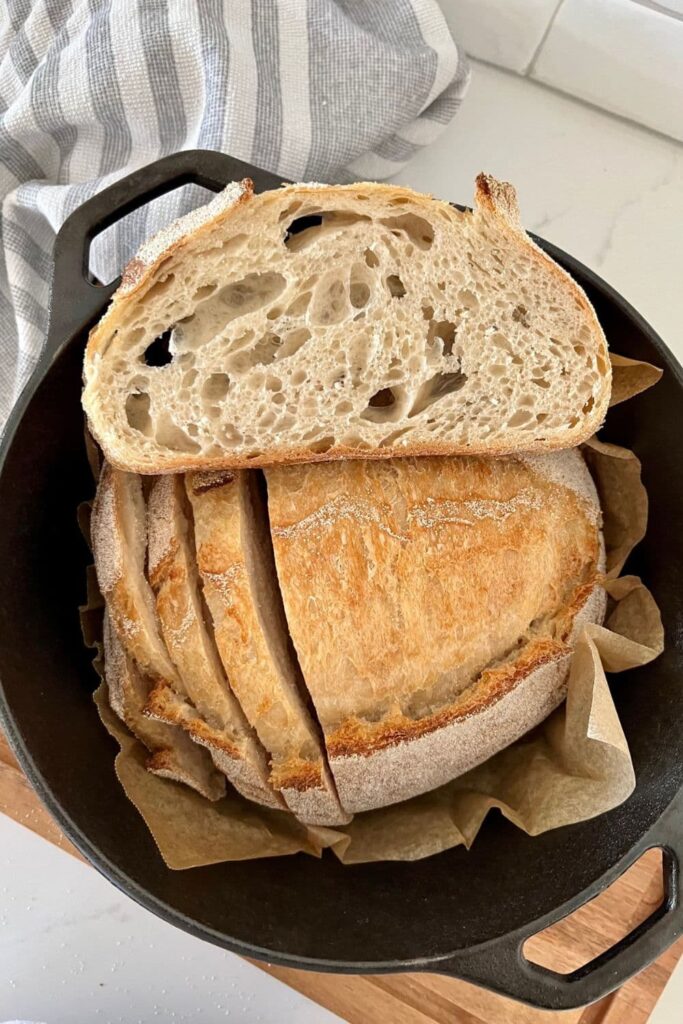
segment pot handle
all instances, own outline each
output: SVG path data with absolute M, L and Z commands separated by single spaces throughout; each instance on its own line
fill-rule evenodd
M 436 968 L 439 973 L 469 981 L 533 1006 L 552 1011 L 575 1009 L 603 998 L 654 961 L 683 934 L 683 907 L 680 890 L 681 863 L 683 859 L 683 791 L 681 791 L 654 826 L 607 877 L 605 889 L 650 848 L 662 848 L 665 895 L 662 904 L 644 921 L 608 950 L 569 974 L 561 974 L 533 963 L 524 956 L 523 947 L 528 938 L 579 908 L 582 901 L 510 935 L 456 955 Z
M 89 277 L 88 264 L 90 244 L 95 236 L 144 204 L 186 184 L 197 184 L 218 193 L 228 182 L 251 177 L 257 191 L 278 187 L 283 179 L 219 152 L 206 150 L 188 150 L 165 157 L 126 176 L 86 201 L 69 216 L 57 234 L 53 254 L 53 270 L 46 349 L 48 361 L 52 361 L 62 346 L 81 330 L 90 326 L 101 314 L 119 283 L 118 279 L 106 285 L 97 284 Z

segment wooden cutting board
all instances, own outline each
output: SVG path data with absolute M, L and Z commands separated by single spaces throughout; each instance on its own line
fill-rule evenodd
M 257 963 L 260 968 L 353 1024 L 552 1024 L 646 1024 L 658 998 L 683 951 L 683 938 L 654 964 L 612 995 L 589 1007 L 562 1013 L 538 1011 L 463 982 L 432 975 L 416 974 L 369 976 L 346 976 L 305 972 Z M 607 948 L 648 916 L 662 901 L 661 854 L 651 850 L 606 892 L 567 919 L 531 939 L 525 949 L 528 958 L 558 971 L 571 971 Z M 83 859 L 46 811 L 20 769 L 5 740 L 0 733 L 0 811 L 79 859 Z

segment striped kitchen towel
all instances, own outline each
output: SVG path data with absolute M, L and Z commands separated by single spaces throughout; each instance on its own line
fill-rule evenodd
M 469 73 L 464 55 L 458 51 L 435 0 L 0 0 L 0 346 L 0 426 L 38 357 L 44 340 L 54 234 L 66 217 L 87 198 L 128 172 L 174 151 L 197 148 L 217 149 L 295 180 L 339 181 L 389 177 L 422 146 L 432 141 L 454 115 L 467 88 Z M 100 235 L 91 255 L 92 270 L 102 281 L 112 280 L 146 237 L 202 200 L 202 190 L 189 186 L 157 201 Z

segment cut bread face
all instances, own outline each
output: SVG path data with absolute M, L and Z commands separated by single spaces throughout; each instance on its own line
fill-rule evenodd
M 159 631 L 154 596 L 146 578 L 147 538 L 146 508 L 140 476 L 119 471 L 106 463 L 102 467 L 91 517 L 91 540 L 99 588 L 107 604 L 112 624 L 127 653 L 136 663 L 144 675 L 157 682 L 178 683 L 177 676 Z
M 212 638 L 207 628 L 190 522 L 186 511 L 187 499 L 183 480 L 175 475 L 157 478 L 151 489 L 148 501 L 148 574 L 156 599 L 156 607 L 162 637 L 179 679 L 182 695 L 168 682 L 159 683 L 147 699 L 147 714 L 183 727 L 195 741 L 208 749 L 216 765 L 243 796 L 267 806 L 283 809 L 285 804 L 268 781 L 269 768 L 265 752 L 247 721 L 230 689 Z
M 145 767 L 152 773 L 187 785 L 208 799 L 214 801 L 225 795 L 225 777 L 215 770 L 207 751 L 197 746 L 181 728 L 149 719 L 144 712 L 151 684 L 150 680 L 146 679 L 126 652 L 111 622 L 109 614 L 105 611 L 103 626 L 103 641 L 105 661 L 105 672 L 109 701 L 111 708 L 150 753 Z
M 212 617 L 216 643 L 226 674 L 245 715 L 271 759 L 270 781 L 296 816 L 308 824 L 333 825 L 349 821 L 349 816 L 341 807 L 328 769 L 319 730 L 307 706 L 298 667 L 290 645 L 272 557 L 267 515 L 259 487 L 260 474 L 239 471 L 188 475 L 185 483 L 193 509 L 197 559 L 206 601 Z
M 605 339 L 589 301 L 573 280 L 534 244 L 520 227 L 514 189 L 480 174 L 474 212 L 460 212 L 448 204 L 400 187 L 366 183 L 344 186 L 292 185 L 256 196 L 246 180 L 150 242 L 128 268 L 107 314 L 91 334 L 85 357 L 83 401 L 92 430 L 112 464 L 144 474 L 356 458 L 433 454 L 495 454 L 568 448 L 588 438 L 601 424 L 609 401 L 611 373 Z
M 278 467 L 266 471 L 272 537 L 279 580 L 294 645 L 325 736 L 330 765 L 343 806 L 353 813 L 403 800 L 446 783 L 508 745 L 546 717 L 564 699 L 569 659 L 575 638 L 585 622 L 602 622 L 606 598 L 600 582 L 604 559 L 597 494 L 580 452 L 572 450 L 553 454 L 504 458 L 408 459 Z

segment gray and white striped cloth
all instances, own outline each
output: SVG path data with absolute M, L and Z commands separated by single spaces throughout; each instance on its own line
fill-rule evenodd
M 0 347 L 0 425 L 40 354 L 44 337 L 54 234 L 70 212 L 86 199 L 125 174 L 161 156 L 188 148 L 217 149 L 296 180 L 338 181 L 390 177 L 421 147 L 433 140 L 454 115 L 467 88 L 469 73 L 465 56 L 458 51 L 436 0 L 0 0 Z M 187 187 L 157 201 L 100 235 L 90 260 L 101 280 L 111 281 L 145 238 L 202 200 L 199 188 Z

